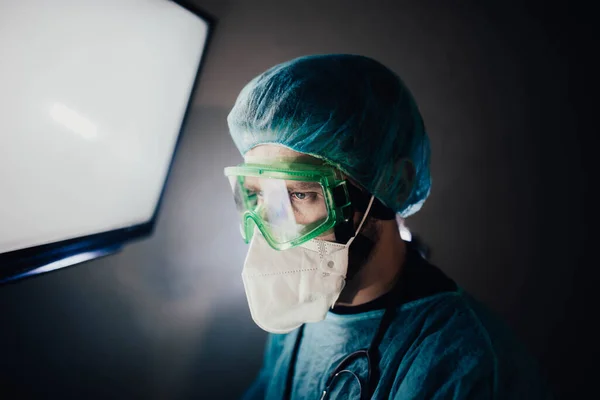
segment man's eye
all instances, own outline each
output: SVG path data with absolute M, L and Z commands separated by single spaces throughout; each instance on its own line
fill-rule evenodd
M 301 201 L 310 199 L 312 194 L 310 193 L 296 192 L 294 192 L 289 195 L 291 195 L 293 199 L 299 200 Z

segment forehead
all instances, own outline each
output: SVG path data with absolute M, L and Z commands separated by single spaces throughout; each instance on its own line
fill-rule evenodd
M 275 162 L 283 160 L 287 162 L 294 162 L 308 164 L 320 165 L 325 164 L 325 161 L 307 154 L 298 152 L 284 146 L 275 144 L 265 144 L 256 146 L 247 152 L 244 157 L 244 161 L 247 163 L 256 162 L 261 164 L 266 163 Z M 342 171 L 342 176 L 356 186 L 361 187 L 356 182 L 344 173 Z
M 286 161 L 313 164 L 321 164 L 323 161 L 315 157 L 303 153 L 297 152 L 284 146 L 273 144 L 265 144 L 254 147 L 244 155 L 245 162 L 250 162 L 253 160 L 260 160 L 261 163 L 275 162 L 279 160 L 285 159 Z
M 323 160 L 317 158 L 303 153 L 297 152 L 281 145 L 269 144 L 263 144 L 255 147 L 248 151 L 244 157 L 245 162 L 258 162 L 262 164 L 267 164 L 274 162 L 285 160 L 287 162 L 294 162 L 306 164 L 323 164 Z M 315 190 L 321 187 L 318 182 L 312 182 L 294 181 L 288 180 L 283 183 L 288 189 L 299 190 Z M 265 180 L 260 178 L 252 177 L 246 177 L 245 186 L 251 188 L 255 188 L 263 186 Z
M 245 188 L 255 190 L 268 190 L 272 191 L 287 190 L 307 190 L 318 191 L 322 188 L 319 182 L 285 180 L 276 180 L 254 177 L 246 177 L 244 183 Z

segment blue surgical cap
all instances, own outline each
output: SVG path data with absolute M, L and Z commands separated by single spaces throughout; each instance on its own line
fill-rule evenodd
M 228 117 L 229 130 L 235 144 L 242 155 L 256 146 L 263 144 L 277 144 L 322 159 L 342 171 L 388 207 L 406 217 L 418 211 L 429 195 L 431 184 L 429 165 L 430 155 L 429 142 L 420 113 L 410 92 L 398 76 L 379 62 L 363 56 L 335 54 L 302 57 L 275 66 L 253 79 L 244 87 Z M 414 168 L 406 168 L 406 161 L 411 161 Z

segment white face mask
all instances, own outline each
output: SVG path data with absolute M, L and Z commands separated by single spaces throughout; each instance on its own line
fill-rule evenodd
M 345 245 L 316 239 L 311 240 L 299 246 L 283 251 L 277 251 L 271 248 L 256 227 L 246 259 L 242 275 L 248 302 L 252 317 L 256 324 L 264 330 L 273 333 L 287 333 L 308 322 L 317 322 L 324 319 L 328 311 L 335 303 L 344 287 L 348 264 L 349 247 L 361 228 L 366 219 L 374 198 L 372 197 L 364 216 L 354 236 Z

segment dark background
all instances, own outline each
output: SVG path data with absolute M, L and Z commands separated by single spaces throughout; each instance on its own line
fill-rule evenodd
M 422 112 L 432 143 L 433 192 L 421 212 L 408 220 L 408 226 L 433 248 L 433 262 L 470 292 L 503 317 L 535 355 L 561 399 L 592 397 L 598 356 L 596 295 L 598 279 L 592 228 L 595 217 L 592 184 L 596 183 L 595 121 L 597 116 L 592 63 L 598 48 L 591 22 L 594 14 L 575 5 L 523 2 L 339 0 L 303 1 L 198 0 L 193 3 L 219 19 L 166 193 L 155 236 L 127 247 L 122 253 L 0 288 L 0 398 L 143 398 L 148 399 L 237 398 L 251 381 L 260 364 L 265 335 L 250 319 L 240 275 L 246 248 L 239 236 L 237 222 L 223 167 L 242 161 L 227 133 L 226 117 L 244 83 L 271 66 L 298 56 L 317 53 L 356 53 L 373 57 L 396 71 L 413 91 Z

